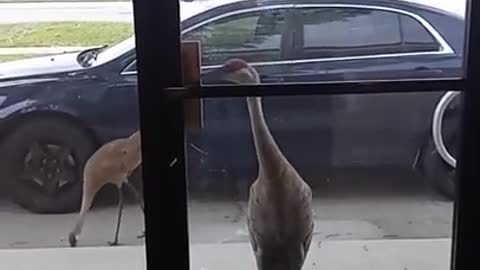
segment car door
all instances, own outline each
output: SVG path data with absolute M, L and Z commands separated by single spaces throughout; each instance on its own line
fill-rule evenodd
M 108 82 L 107 90 L 102 94 L 101 99 L 98 104 L 100 104 L 96 111 L 95 121 L 102 130 L 102 140 L 111 140 L 115 138 L 124 137 L 128 136 L 134 132 L 139 128 L 139 113 L 138 104 L 137 77 L 136 62 L 133 57 L 129 57 L 129 61 L 125 60 L 120 62 L 127 63 L 122 65 L 118 63 L 112 63 L 108 66 L 114 66 L 115 70 L 108 71 L 112 74 Z
M 426 28 L 427 22 L 420 17 L 404 11 L 371 6 L 327 5 L 295 5 L 295 11 L 302 26 L 302 37 L 296 44 L 297 56 L 299 60 L 309 59 L 309 63 L 304 65 L 305 69 L 324 71 L 320 76 L 312 75 L 298 77 L 306 81 L 317 81 L 321 78 L 332 81 L 367 80 L 439 77 L 444 76 L 442 68 L 454 56 L 448 44 L 440 37 Z M 431 103 L 429 94 L 415 93 L 417 94 L 398 94 L 344 95 L 331 97 L 332 113 L 323 117 L 333 117 L 332 136 L 334 150 L 332 160 L 337 166 L 364 165 L 398 165 L 413 162 L 418 145 L 419 134 L 428 130 L 428 116 L 423 105 Z
M 285 54 L 291 47 L 291 37 L 289 27 L 289 8 L 293 5 L 276 5 L 271 7 L 267 6 L 236 11 L 222 15 L 219 19 L 211 18 L 208 23 L 186 29 L 182 40 L 200 40 L 202 49 L 202 67 L 204 72 L 208 72 L 212 68 L 222 64 L 227 60 L 233 58 L 240 58 L 252 64 L 257 70 L 263 82 L 278 83 L 283 82 L 288 72 Z M 209 153 L 208 170 L 212 172 L 227 173 L 233 177 L 254 176 L 256 162 L 246 103 L 243 98 L 204 99 L 204 109 L 205 125 L 200 135 L 191 130 L 189 138 Z M 267 120 L 275 133 L 281 132 L 283 121 L 277 121 L 280 112 L 284 114 L 295 113 L 292 111 L 288 111 L 266 98 L 264 104 Z M 210 84 L 210 81 L 202 81 L 203 84 Z

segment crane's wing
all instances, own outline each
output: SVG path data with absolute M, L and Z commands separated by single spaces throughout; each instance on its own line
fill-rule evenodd
M 255 183 L 253 183 L 250 188 L 249 194 L 249 198 L 247 214 L 247 226 L 249 234 L 250 243 L 254 253 L 255 253 L 256 256 L 258 252 L 258 242 L 256 238 L 258 234 L 254 228 L 253 224 L 254 222 L 254 214 L 252 210 L 252 207 L 255 202 Z
M 251 205 L 252 201 L 249 202 L 249 207 L 247 217 L 247 224 L 249 236 L 250 244 L 253 252 L 255 256 L 255 260 L 257 267 L 258 270 L 262 270 L 262 264 L 261 251 L 259 250 L 258 233 L 255 229 L 255 226 L 252 224 L 255 222 L 251 210 Z M 250 196 L 250 200 L 252 200 L 253 196 Z M 252 195 L 252 190 L 251 193 Z
M 255 253 L 259 252 L 258 251 L 258 243 L 256 239 L 256 233 L 257 233 L 254 229 L 252 225 L 252 222 L 250 217 L 247 217 L 247 221 L 249 236 L 250 243 L 253 251 Z
M 311 189 L 307 183 L 303 182 L 303 202 L 304 220 L 303 224 L 305 224 L 304 231 L 305 238 L 302 243 L 303 255 L 303 260 L 305 260 L 311 244 L 313 235 L 314 227 L 313 213 L 312 202 L 312 193 Z
M 312 222 L 311 230 L 307 233 L 305 240 L 303 242 L 303 248 L 304 258 L 302 259 L 305 259 L 308 253 L 311 243 L 313 234 L 313 230 L 314 226 Z

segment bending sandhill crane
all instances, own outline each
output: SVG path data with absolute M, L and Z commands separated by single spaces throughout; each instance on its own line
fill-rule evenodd
M 311 243 L 314 226 L 311 189 L 281 152 L 267 126 L 263 111 L 260 97 L 248 97 L 247 102 L 253 136 L 259 167 L 258 177 L 251 186 L 248 205 L 247 220 L 251 246 L 255 255 L 258 270 L 298 270 L 302 268 Z M 207 75 L 214 79 L 219 79 L 237 84 L 256 84 L 260 82 L 259 76 L 255 69 L 242 60 L 238 59 L 233 59 L 228 61 L 221 67 Z
M 127 179 L 131 174 L 142 162 L 141 155 L 141 148 L 140 131 L 137 131 L 127 138 L 116 139 L 105 144 L 96 151 L 89 159 L 84 167 L 83 184 L 83 192 L 82 203 L 78 219 L 73 229 L 69 234 L 69 242 L 72 247 L 76 245 L 84 223 L 86 214 L 90 208 L 96 195 L 102 187 L 108 184 L 113 184 L 117 186 L 119 195 L 117 224 L 115 235 L 113 242 L 107 242 L 111 245 L 117 245 L 123 207 L 123 195 L 122 188 L 124 184 L 132 191 L 139 202 L 142 209 L 144 209 L 141 195 Z

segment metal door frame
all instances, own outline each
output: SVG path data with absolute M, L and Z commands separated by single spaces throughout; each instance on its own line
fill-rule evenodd
M 455 203 L 451 264 L 451 269 L 458 270 L 475 269 L 477 244 L 480 243 L 480 235 L 475 230 L 480 227 L 476 218 L 480 212 L 476 208 L 479 202 L 477 192 L 480 188 L 480 159 L 479 155 L 480 121 L 475 121 L 475 115 L 480 115 L 480 93 L 476 87 L 480 85 L 480 76 L 474 71 L 480 71 L 480 50 L 467 50 L 480 47 L 480 1 L 471 1 L 467 2 L 465 64 L 466 72 L 464 78 L 450 78 L 430 80 L 421 80 L 342 82 L 287 84 L 265 84 L 258 86 L 214 86 L 186 89 L 182 87 L 180 47 L 181 37 L 178 0 L 133 0 L 134 6 L 139 96 L 143 151 L 143 171 L 144 183 L 147 269 L 169 269 L 190 270 L 189 251 L 185 146 L 185 137 L 183 107 L 183 100 L 189 98 L 208 97 L 212 98 L 221 97 L 296 95 L 321 95 L 357 93 L 378 93 L 436 91 L 443 91 L 447 89 L 461 89 L 464 93 L 464 108 L 462 120 L 462 139 L 458 170 L 457 199 Z

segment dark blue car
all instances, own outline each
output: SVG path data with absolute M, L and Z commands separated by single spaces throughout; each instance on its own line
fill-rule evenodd
M 203 53 L 202 65 L 204 72 L 219 65 L 229 58 L 238 57 L 250 62 L 260 73 L 262 81 L 280 83 L 384 79 L 457 77 L 463 74 L 464 19 L 447 12 L 401 1 L 373 0 L 350 0 L 344 1 L 314 0 L 220 1 L 209 0 L 181 4 L 183 40 L 201 40 Z M 110 47 L 93 48 L 82 52 L 23 60 L 0 64 L 0 125 L 2 145 L 2 169 L 14 200 L 29 210 L 40 213 L 58 213 L 78 210 L 81 198 L 82 165 L 102 143 L 115 138 L 127 136 L 139 128 L 134 37 Z M 277 141 L 287 157 L 309 182 L 321 180 L 333 168 L 375 168 L 379 167 L 422 168 L 437 189 L 447 196 L 453 197 L 453 169 L 439 156 L 432 140 L 432 117 L 440 99 L 448 89 L 440 93 L 363 94 L 264 98 L 267 121 Z M 203 178 L 254 179 L 256 171 L 256 161 L 245 102 L 241 97 L 203 100 L 204 129 L 188 129 L 189 172 L 193 180 Z M 453 102 L 445 115 L 443 135 L 449 151 L 455 154 L 458 107 Z

